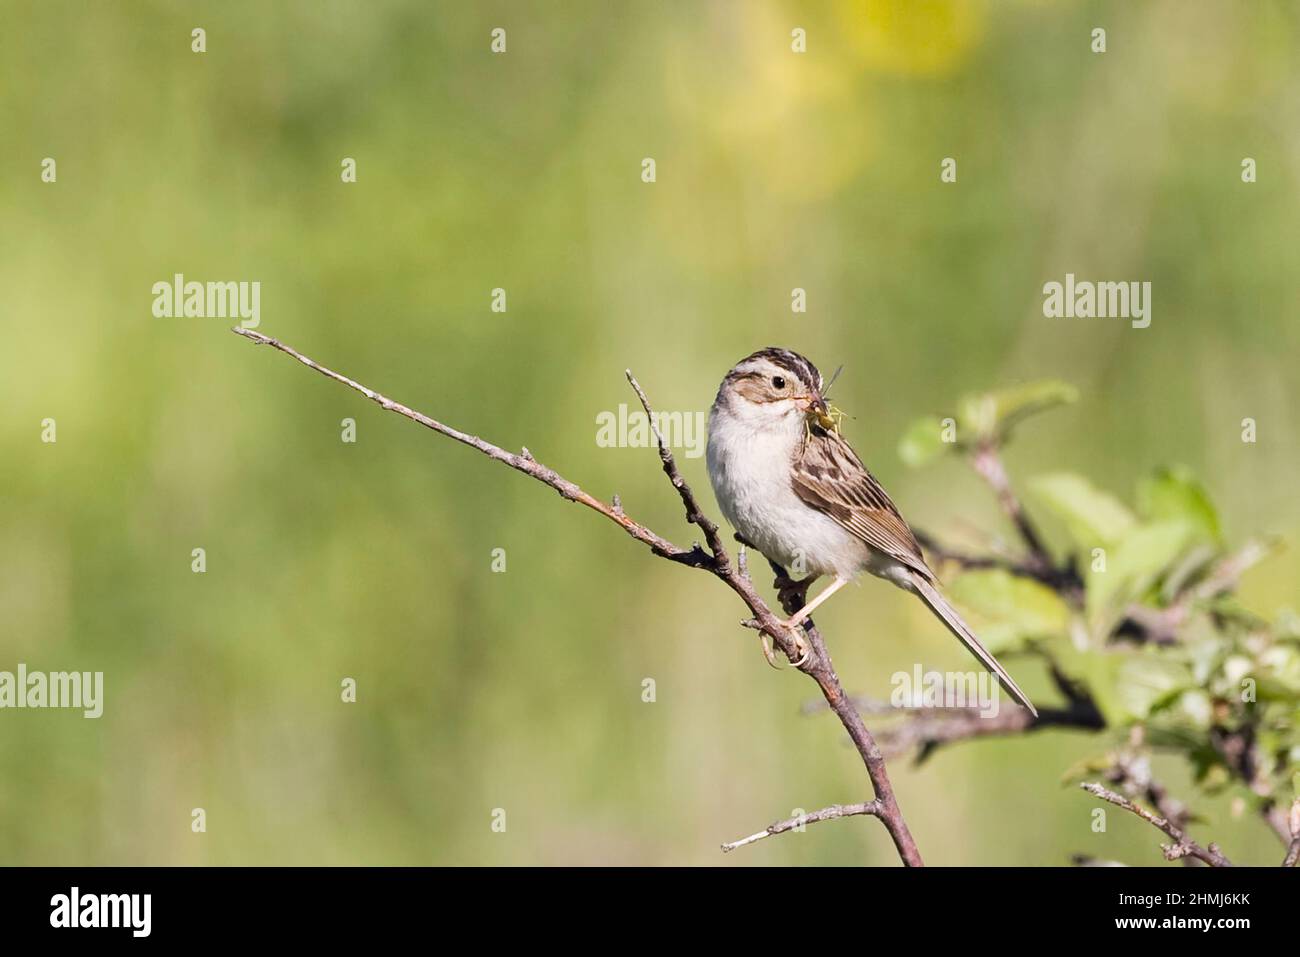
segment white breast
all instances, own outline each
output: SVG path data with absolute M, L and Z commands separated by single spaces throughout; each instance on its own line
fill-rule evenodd
M 837 574 L 852 578 L 869 558 L 866 546 L 827 516 L 807 505 L 795 494 L 791 482 L 791 460 L 802 434 L 798 431 L 759 428 L 715 408 L 710 417 L 707 462 L 710 478 L 720 509 L 737 531 L 764 555 L 796 573 L 801 566 L 806 574 Z

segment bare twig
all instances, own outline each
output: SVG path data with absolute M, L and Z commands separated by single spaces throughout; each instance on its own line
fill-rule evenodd
M 1289 847 L 1282 866 L 1287 867 L 1296 867 L 1298 862 L 1300 862 L 1300 833 L 1293 839 Z
M 1260 798 L 1259 811 L 1262 818 L 1274 831 L 1283 845 L 1289 847 L 1294 835 L 1286 810 L 1277 802 L 1260 756 L 1254 720 L 1247 720 L 1238 727 L 1230 728 L 1216 725 L 1210 728 L 1209 742 L 1229 770 Z
M 663 436 L 657 419 L 642 388 L 629 370 L 625 370 L 625 375 L 646 413 L 655 437 L 664 472 L 679 494 L 685 508 L 687 521 L 702 530 L 716 564 L 725 568 L 729 561 L 726 550 L 719 535 L 718 525 L 705 515 L 689 486 L 681 475 L 674 458 Z
M 723 852 L 729 852 L 743 846 L 755 843 L 768 837 L 794 830 L 807 824 L 856 815 L 866 815 L 879 816 L 880 809 L 876 800 L 857 804 L 845 805 L 833 805 L 824 809 L 776 822 L 761 831 L 736 841 L 721 844 Z
M 256 343 L 267 345 L 295 358 L 304 365 L 329 378 L 348 386 L 389 411 L 395 412 L 432 430 L 471 447 L 492 458 L 549 486 L 566 499 L 583 505 L 605 516 L 616 523 L 635 539 L 650 547 L 656 555 L 695 567 L 707 567 L 710 557 L 701 549 L 682 549 L 627 516 L 620 506 L 603 502 L 535 460 L 526 448 L 518 454 L 509 452 L 478 437 L 460 431 L 413 410 L 317 363 L 280 341 L 251 330 L 236 326 L 231 331 Z
M 1185 804 L 1171 796 L 1166 788 L 1152 775 L 1150 754 L 1144 748 L 1146 734 L 1144 726 L 1135 724 L 1130 730 L 1128 746 L 1110 754 L 1111 764 L 1105 773 L 1105 781 L 1118 787 L 1130 799 L 1142 798 L 1155 809 L 1158 814 L 1178 829 L 1185 830 L 1195 817 Z M 1196 864 L 1196 858 L 1185 855 L 1182 859 L 1184 864 L 1191 865 Z
M 1293 803 L 1288 818 L 1288 825 L 1292 836 L 1282 867 L 1296 867 L 1300 860 L 1300 798 L 1296 798 Z
M 1026 560 L 1003 554 L 977 554 L 947 547 L 923 530 L 913 529 L 917 541 L 931 556 L 937 565 L 950 562 L 965 570 L 1001 569 L 1014 575 L 1039 581 L 1054 587 L 1059 579 L 1059 573 L 1053 568 L 1044 568 L 1040 562 Z
M 1213 867 L 1225 867 L 1232 866 L 1231 862 L 1220 852 L 1218 846 L 1212 843 L 1207 847 L 1203 847 L 1188 837 L 1183 830 L 1167 818 L 1155 815 L 1121 795 L 1097 783 L 1084 782 L 1080 787 L 1097 797 L 1134 814 L 1156 827 L 1172 839 L 1173 844 L 1162 846 L 1165 858 L 1172 861 L 1191 856 Z
M 1235 588 L 1246 571 L 1268 556 L 1271 546 L 1266 542 L 1251 540 L 1235 552 L 1217 563 L 1209 575 L 1201 582 L 1191 589 L 1191 599 L 1195 601 L 1207 601 L 1226 593 Z
M 1107 727 L 1105 719 L 1094 699 L 1084 686 L 1070 678 L 1049 657 L 1049 671 L 1057 687 L 1067 700 L 1065 708 L 1041 708 L 1036 719 L 1028 710 L 1019 708 L 999 709 L 995 715 L 977 707 L 898 707 L 888 702 L 855 697 L 853 703 L 862 713 L 903 716 L 904 722 L 877 731 L 877 738 L 886 757 L 892 757 L 916 749 L 916 764 L 922 763 L 943 745 L 976 738 L 1016 735 L 1052 728 L 1099 731 Z M 826 709 L 823 700 L 804 703 L 803 710 L 807 713 Z
M 663 467 L 685 506 L 688 521 L 702 529 L 709 551 L 695 544 L 690 550 L 679 547 L 628 516 L 619 502 L 604 503 L 538 461 L 525 449 L 518 455 L 415 411 L 321 365 L 274 338 L 238 326 L 231 331 L 255 343 L 267 345 L 290 356 L 319 373 L 345 385 L 381 406 L 472 448 L 554 489 L 566 500 L 577 502 L 608 518 L 661 558 L 708 571 L 727 584 L 745 603 L 754 617 L 747 624 L 768 635 L 792 663 L 800 658 L 793 635 L 760 596 L 750 580 L 729 557 L 715 524 L 705 516 L 688 484 L 684 481 L 656 423 L 654 430 Z M 863 760 L 875 794 L 872 815 L 879 818 L 892 838 L 901 860 L 910 867 L 924 864 L 898 806 L 880 749 L 844 692 L 819 632 L 810 619 L 802 625 L 814 651 L 800 669 L 813 678 L 846 730 Z M 643 390 L 629 372 L 627 377 L 653 424 L 655 419 Z
M 1014 525 L 1029 550 L 1029 562 L 1045 571 L 1053 568 L 1053 562 L 1041 536 L 1027 514 L 1013 490 L 997 449 L 992 443 L 983 443 L 971 450 L 971 463 L 975 470 L 992 488 L 1003 510 Z
M 811 660 L 803 669 L 815 679 L 828 705 L 843 725 L 867 768 L 875 793 L 878 810 L 876 814 L 889 832 L 902 859 L 911 866 L 918 866 L 921 862 L 913 840 L 901 817 L 887 772 L 883 753 L 841 684 L 819 630 L 812 618 L 807 618 L 802 626 L 814 650 Z M 792 614 L 804 606 L 810 579 L 797 582 L 789 578 L 782 566 L 769 562 L 776 576 L 775 584 L 786 612 Z
M 1022 557 L 1009 552 L 994 554 L 976 554 L 946 547 L 924 531 L 914 531 L 918 541 L 937 563 L 951 562 L 966 570 L 998 569 L 1019 577 L 1035 580 L 1053 589 L 1075 610 L 1084 608 L 1085 587 L 1073 555 L 1058 564 L 1051 555 L 1042 536 L 1013 489 L 1001 458 L 997 441 L 990 438 L 973 445 L 962 446 L 974 471 L 988 484 L 1003 511 L 1013 524 L 1027 551 Z
M 1194 817 L 1187 806 L 1172 797 L 1164 786 L 1152 776 L 1149 755 L 1139 749 L 1146 734 L 1141 726 L 1135 726 L 1131 733 L 1133 747 L 1124 749 L 1113 755 L 1111 768 L 1106 775 L 1107 781 L 1119 787 L 1131 798 L 1142 797 L 1155 808 L 1158 814 L 1180 829 L 1185 829 Z
M 1265 822 L 1275 833 L 1284 846 L 1289 845 L 1293 838 L 1286 811 L 1276 800 L 1266 799 L 1262 804 L 1260 811 L 1261 816 Z M 1296 830 L 1300 834 L 1300 826 Z
M 1017 735 L 1053 728 L 1061 728 L 1094 731 L 1105 728 L 1104 719 L 1094 706 L 1072 705 L 1066 708 L 1041 708 L 1036 718 L 1027 710 L 1017 707 L 999 709 L 996 715 L 988 715 L 980 708 L 924 709 L 906 722 L 878 731 L 878 738 L 886 756 L 893 756 L 917 748 L 916 764 L 922 763 L 943 745 L 978 738 Z

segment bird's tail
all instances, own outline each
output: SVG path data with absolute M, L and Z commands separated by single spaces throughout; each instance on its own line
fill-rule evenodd
M 994 674 L 1005 691 L 1037 717 L 1037 711 L 1032 703 L 1016 684 L 1009 674 L 985 647 L 952 606 L 930 581 L 914 574 L 912 580 L 917 594 L 974 656 L 980 660 L 987 670 Z

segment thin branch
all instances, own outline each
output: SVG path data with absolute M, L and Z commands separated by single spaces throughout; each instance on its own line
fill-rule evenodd
M 766 838 L 800 828 L 806 824 L 852 816 L 863 815 L 880 816 L 880 808 L 877 801 L 846 805 L 833 805 L 821 810 L 776 822 L 761 831 L 738 840 L 722 844 L 721 849 L 725 854 L 740 847 L 755 843 Z
M 1188 806 L 1172 797 L 1166 788 L 1152 776 L 1150 755 L 1145 749 L 1146 730 L 1144 726 L 1136 725 L 1130 730 L 1128 746 L 1111 754 L 1111 766 L 1105 773 L 1106 781 L 1120 788 L 1129 799 L 1142 798 L 1156 810 L 1157 814 L 1181 830 L 1185 830 L 1195 817 Z M 1193 865 L 1197 859 L 1191 856 L 1185 856 L 1181 859 L 1185 865 Z
M 760 596 L 746 573 L 730 560 L 716 525 L 705 516 L 690 488 L 680 474 L 656 422 L 644 392 L 629 372 L 627 377 L 653 424 L 663 468 L 685 505 L 688 521 L 702 529 L 710 551 L 697 545 L 685 550 L 629 517 L 617 499 L 611 504 L 601 501 L 535 459 L 526 448 L 516 454 L 415 411 L 321 365 L 274 338 L 238 326 L 231 331 L 255 343 L 271 346 L 319 373 L 345 385 L 381 406 L 476 450 L 556 490 L 564 499 L 582 504 L 608 518 L 661 558 L 708 571 L 727 584 L 745 603 L 754 617 L 747 624 L 768 635 L 792 663 L 800 658 L 793 635 Z M 819 632 L 810 620 L 802 625 L 814 651 L 800 669 L 816 681 L 831 710 L 836 713 L 863 761 L 875 794 L 872 814 L 883 822 L 904 864 L 918 867 L 924 863 L 898 806 L 880 749 L 844 692 Z
M 811 661 L 803 669 L 816 680 L 827 704 L 843 725 L 867 768 L 879 809 L 877 815 L 888 830 L 902 859 L 910 866 L 919 866 L 921 862 L 919 852 L 901 816 L 887 771 L 884 755 L 851 699 L 844 690 L 836 672 L 822 636 L 811 616 L 803 622 L 802 627 L 814 650 Z M 784 610 L 790 615 L 805 606 L 808 588 L 814 580 L 810 577 L 801 581 L 794 581 L 778 563 L 768 561 L 776 577 L 774 582 Z
M 1011 487 L 1010 482 L 996 447 L 989 442 L 978 446 L 971 451 L 971 463 L 977 473 L 989 484 L 1003 509 L 1028 547 L 1030 562 L 1046 570 L 1053 567 L 1053 562 L 1041 536 L 1027 514 Z
M 1296 867 L 1300 860 L 1300 797 L 1293 802 L 1290 812 L 1288 823 L 1292 838 L 1283 862 L 1283 867 Z
M 943 745 L 980 738 L 1027 734 L 1051 728 L 1059 728 L 1095 731 L 1105 729 L 1104 719 L 1094 706 L 1072 705 L 1066 708 L 1041 708 L 1036 718 L 1023 708 L 1000 708 L 996 715 L 988 715 L 978 708 L 924 709 L 905 723 L 878 731 L 878 737 L 885 754 L 891 757 L 917 748 L 916 764 L 922 763 Z
M 1067 700 L 1065 708 L 1041 708 L 1036 719 L 1028 710 L 1017 708 L 999 709 L 997 714 L 990 715 L 979 707 L 898 707 L 888 702 L 858 697 L 853 698 L 854 707 L 867 714 L 906 716 L 903 722 L 877 731 L 877 738 L 886 757 L 892 757 L 916 749 L 916 764 L 921 764 L 943 745 L 976 738 L 1018 735 L 1051 728 L 1073 729 L 1094 732 L 1107 728 L 1105 719 L 1093 697 L 1083 685 L 1069 677 L 1049 658 L 1049 671 L 1056 686 Z M 822 701 L 805 702 L 802 710 L 806 713 L 824 710 L 826 706 Z
M 1149 754 L 1124 750 L 1114 756 L 1114 762 L 1106 777 L 1109 782 L 1118 786 L 1131 798 L 1142 796 L 1161 816 L 1180 829 L 1186 829 L 1193 817 L 1189 808 L 1171 796 L 1166 788 L 1152 776 Z M 1138 730 L 1138 726 L 1134 730 L 1135 736 Z
M 674 458 L 661 432 L 657 416 L 653 412 L 646 394 L 629 369 L 624 374 L 646 413 L 655 437 L 664 472 L 679 494 L 685 508 L 687 521 L 701 529 L 716 562 L 725 565 L 728 561 L 727 553 L 719 534 L 718 525 L 705 515 L 689 486 L 681 475 Z
M 931 535 L 920 529 L 912 529 L 918 542 L 933 558 L 936 564 L 952 563 L 965 570 L 980 570 L 997 569 L 1004 570 L 1015 576 L 1033 579 L 1054 587 L 1058 583 L 1059 573 L 1054 569 L 1044 570 L 1040 563 L 999 554 L 977 554 L 954 549 L 942 544 Z
M 971 465 L 992 489 L 1001 507 L 1016 529 L 1029 551 L 1024 560 L 1011 563 L 1008 567 L 1014 573 L 1036 578 L 1056 590 L 1066 602 L 1076 609 L 1083 609 L 1085 597 L 1084 584 L 1072 558 L 1059 565 L 1055 562 L 1041 535 L 1012 488 L 996 444 L 992 442 L 983 442 L 969 451 Z
M 1268 556 L 1271 550 L 1269 543 L 1252 540 L 1218 563 L 1206 578 L 1191 589 L 1190 601 L 1208 601 L 1235 589 L 1244 573 Z
M 1252 718 L 1233 730 L 1215 725 L 1210 730 L 1210 743 L 1229 770 L 1260 798 L 1259 812 L 1262 818 L 1274 831 L 1283 845 L 1289 847 L 1295 832 L 1283 807 L 1278 804 L 1258 752 L 1255 723 Z
M 1228 867 L 1233 865 L 1219 850 L 1218 845 L 1211 843 L 1206 849 L 1187 837 L 1184 831 L 1168 819 L 1156 815 L 1100 784 L 1085 782 L 1080 787 L 1097 797 L 1134 814 L 1151 824 L 1171 838 L 1174 844 L 1162 846 L 1165 858 L 1172 861 L 1191 856 L 1213 867 Z
M 476 436 L 455 429 L 390 399 L 349 378 L 320 365 L 279 340 L 242 327 L 235 327 L 231 331 L 258 344 L 267 345 L 295 358 L 304 365 L 360 393 L 386 410 L 394 412 L 438 433 L 475 449 L 488 456 L 549 486 L 567 500 L 579 503 L 603 515 L 620 526 L 635 539 L 649 546 L 656 555 L 695 567 L 708 567 L 708 556 L 700 549 L 683 549 L 628 517 L 619 506 L 603 502 L 535 460 L 526 448 L 516 455 Z
M 1293 839 L 1287 812 L 1274 799 L 1265 799 L 1260 808 L 1260 815 L 1268 826 L 1273 830 L 1284 846 L 1288 846 Z M 1295 830 L 1300 834 L 1300 823 Z

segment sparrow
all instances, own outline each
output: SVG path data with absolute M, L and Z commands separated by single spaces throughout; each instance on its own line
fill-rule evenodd
M 936 576 L 927 564 L 915 536 L 891 499 L 840 433 L 837 419 L 824 398 L 824 380 L 815 365 L 801 354 L 771 346 L 742 359 L 724 376 L 709 416 L 706 458 L 709 477 L 721 511 L 743 541 L 777 564 L 809 576 L 798 584 L 805 587 L 821 577 L 830 575 L 833 581 L 786 622 L 806 663 L 810 648 L 800 626 L 819 606 L 865 570 L 917 596 L 995 677 L 1010 696 L 1037 716 L 1033 704 L 940 592 Z

